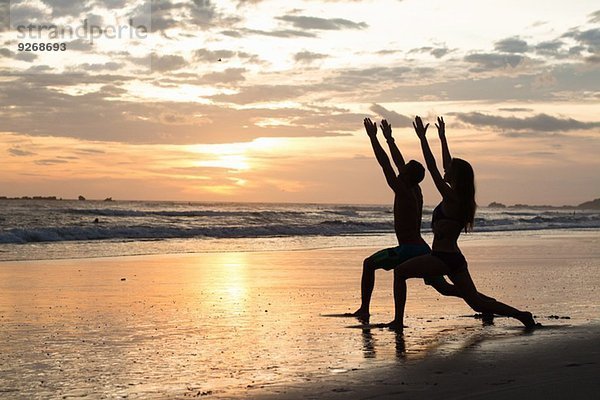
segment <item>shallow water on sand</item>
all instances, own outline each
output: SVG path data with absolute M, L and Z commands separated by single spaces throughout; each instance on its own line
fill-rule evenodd
M 472 318 L 473 312 L 458 299 L 443 298 L 419 280 L 410 280 L 404 337 L 385 329 L 348 328 L 359 323 L 354 319 L 322 316 L 353 311 L 358 307 L 361 260 L 376 249 L 355 248 L 289 252 L 227 253 L 9 263 L 0 264 L 0 398 L 41 398 L 71 396 L 149 398 L 251 395 L 268 386 L 317 380 L 322 377 L 385 364 L 410 362 L 433 352 L 451 352 L 471 338 L 523 334 L 517 321 L 497 317 L 493 326 L 482 327 L 482 321 Z M 563 326 L 600 320 L 599 236 L 590 232 L 513 239 L 479 240 L 465 243 L 463 250 L 469 261 L 469 268 L 480 291 L 520 308 L 530 309 L 542 323 Z M 387 322 L 392 318 L 391 273 L 378 272 L 373 301 L 371 322 Z

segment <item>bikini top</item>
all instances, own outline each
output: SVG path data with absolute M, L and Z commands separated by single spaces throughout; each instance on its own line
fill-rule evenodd
M 442 203 L 439 203 L 434 209 L 432 213 L 432 218 L 431 223 L 432 229 L 436 222 L 436 221 L 445 220 L 451 220 L 456 222 L 463 226 L 464 224 L 463 222 L 457 219 L 449 217 L 444 213 Z

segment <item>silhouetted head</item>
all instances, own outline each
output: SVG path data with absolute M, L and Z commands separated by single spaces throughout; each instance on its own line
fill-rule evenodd
M 474 173 L 472 166 L 467 161 L 457 158 L 453 158 L 449 166 L 444 175 L 444 180 L 449 183 L 452 188 L 458 196 L 460 203 L 461 213 L 465 227 L 465 231 L 470 231 L 473 227 L 474 217 L 476 209 Z
M 422 164 L 415 160 L 411 160 L 403 166 L 399 171 L 399 175 L 405 175 L 408 181 L 411 185 L 416 185 L 420 183 L 424 178 L 425 174 L 425 170 Z

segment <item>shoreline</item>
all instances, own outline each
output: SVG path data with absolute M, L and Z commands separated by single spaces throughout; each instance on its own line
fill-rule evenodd
M 113 255 L 91 255 L 87 257 L 68 256 L 63 258 L 9 259 L 0 261 L 0 266 L 7 263 L 22 263 L 98 259 L 117 259 L 123 257 L 153 257 L 168 256 L 181 257 L 207 254 L 232 253 L 294 252 L 328 250 L 361 249 L 376 249 L 395 246 L 396 240 L 393 233 L 374 233 L 358 235 L 354 234 L 340 235 L 335 236 L 359 239 L 373 238 L 374 243 L 378 239 L 384 242 L 381 246 L 363 243 L 349 245 L 335 244 L 311 247 L 285 248 L 275 248 L 257 249 L 247 248 L 227 250 L 221 248 L 157 253 L 121 254 Z M 481 243 L 503 239 L 515 233 L 521 235 L 524 240 L 537 238 L 541 235 L 549 239 L 561 237 L 569 238 L 579 236 L 584 238 L 592 236 L 596 233 L 600 234 L 600 228 L 562 228 L 556 229 L 493 231 L 475 232 L 469 235 L 463 235 L 459 244 L 469 246 L 474 243 Z M 141 240 L 137 239 L 113 241 L 109 240 L 74 241 L 52 242 L 34 242 L 23 244 L 3 244 L 10 246 L 31 246 L 65 244 L 90 244 L 100 246 L 104 244 L 120 244 L 129 243 L 133 246 L 140 243 L 194 240 L 205 240 L 203 239 L 194 239 L 167 238 L 159 240 Z M 288 236 L 275 236 L 271 237 L 245 238 L 224 238 L 218 239 L 208 238 L 207 241 L 240 241 L 290 239 L 295 238 Z M 429 244 L 432 239 L 431 232 L 424 232 L 422 236 Z M 334 236 L 304 236 L 309 239 L 316 237 L 325 240 Z

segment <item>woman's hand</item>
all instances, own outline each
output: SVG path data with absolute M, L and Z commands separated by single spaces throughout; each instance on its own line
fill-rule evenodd
M 445 139 L 445 123 L 443 119 L 443 117 L 438 117 L 437 120 L 438 123 L 434 125 L 436 126 L 438 130 L 438 134 L 440 139 Z
M 386 140 L 388 140 L 392 139 L 392 128 L 390 124 L 388 124 L 387 120 L 383 119 L 380 126 L 382 130 L 383 135 Z
M 426 138 L 426 132 L 429 125 L 429 122 L 428 124 L 424 126 L 422 121 L 420 117 L 416 115 L 414 123 L 413 121 L 413 126 L 418 137 L 422 140 Z
M 377 125 L 370 120 L 370 118 L 365 118 L 364 121 L 365 130 L 370 138 L 375 138 L 377 134 Z

